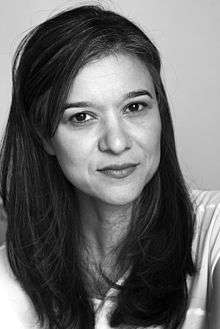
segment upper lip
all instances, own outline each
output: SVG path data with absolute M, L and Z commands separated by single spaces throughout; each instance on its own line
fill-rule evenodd
M 121 170 L 126 168 L 131 167 L 137 166 L 137 163 L 125 163 L 120 165 L 112 164 L 110 165 L 102 168 L 97 170 L 100 170 L 98 171 L 105 170 Z

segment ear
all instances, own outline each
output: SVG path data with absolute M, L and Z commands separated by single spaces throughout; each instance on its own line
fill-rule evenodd
M 51 140 L 47 140 L 44 138 L 42 139 L 43 145 L 43 146 L 46 152 L 50 155 L 55 155 L 54 149 L 52 144 Z

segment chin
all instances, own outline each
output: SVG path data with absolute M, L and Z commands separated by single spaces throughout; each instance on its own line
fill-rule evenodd
M 134 195 L 133 193 L 131 194 L 127 194 L 123 193 L 125 194 L 116 194 L 109 196 L 111 195 L 103 195 L 103 197 L 98 199 L 108 204 L 114 205 L 117 206 L 121 206 L 129 204 L 133 202 L 139 195 L 140 194 Z

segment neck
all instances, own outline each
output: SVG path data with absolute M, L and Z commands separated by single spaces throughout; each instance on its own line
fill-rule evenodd
M 82 230 L 84 241 L 80 252 L 83 259 L 85 280 L 89 295 L 93 297 L 103 298 L 110 287 L 100 274 L 100 268 L 108 278 L 115 282 L 123 275 L 128 266 L 125 259 L 125 264 L 117 264 L 117 259 L 118 249 L 116 252 L 116 248 L 127 232 L 130 220 L 133 204 L 129 204 L 120 206 L 116 205 L 112 205 L 105 203 L 79 192 L 78 195 L 80 220 L 82 224 Z
M 131 216 L 132 207 L 132 203 L 124 205 L 113 205 L 105 203 L 100 200 L 95 199 L 89 196 L 79 192 L 78 198 L 79 202 L 80 217 L 82 225 L 83 233 L 86 242 L 89 248 L 93 250 L 93 254 L 98 262 L 99 262 L 104 258 L 111 252 L 113 248 L 117 246 L 120 241 L 126 233 L 128 228 Z

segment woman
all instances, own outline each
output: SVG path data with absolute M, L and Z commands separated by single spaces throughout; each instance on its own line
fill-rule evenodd
M 6 328 L 137 328 L 217 328 L 220 322 L 218 312 L 220 284 L 219 275 L 220 225 L 218 204 L 220 197 L 217 193 L 188 192 L 180 170 L 176 154 L 173 129 L 167 100 L 160 75 L 160 59 L 158 51 L 145 34 L 135 25 L 124 17 L 96 6 L 81 6 L 61 13 L 38 26 L 21 42 L 16 55 L 13 70 L 13 92 L 11 109 L 1 154 L 1 192 L 8 219 L 6 246 L 2 246 L 0 267 L 1 275 L 1 320 Z

